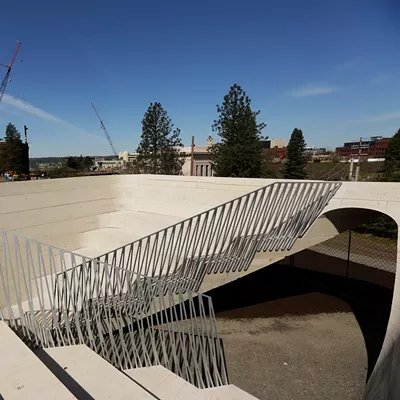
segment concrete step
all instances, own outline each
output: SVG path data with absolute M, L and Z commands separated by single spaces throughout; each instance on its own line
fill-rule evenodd
M 202 394 L 200 390 L 188 382 L 164 367 L 162 366 L 153 366 L 149 367 L 124 370 L 124 372 L 136 382 L 150 391 L 161 400 L 184 400 L 188 399 L 199 400 L 212 400 L 208 398 L 206 393 Z
M 207 396 L 207 400 L 259 400 L 253 396 L 234 385 L 227 385 L 225 386 L 216 387 L 200 390 Z
M 84 345 L 71 346 L 48 348 L 41 351 L 38 355 L 41 359 L 64 384 L 67 387 L 80 398 L 85 398 L 100 400 L 129 400 L 134 399 L 153 400 L 156 398 L 123 373 L 119 371 L 101 357 Z
M 52 373 L 17 336 L 4 322 L 0 322 L 0 399 L 11 400 L 30 400 L 34 399 L 49 400 L 70 400 L 76 398 Z
M 174 373 L 162 366 L 149 367 L 125 370 L 125 373 L 142 386 L 146 388 L 161 400 L 184 400 L 188 399 L 199 400 L 257 400 L 255 397 L 233 385 L 229 385 L 207 389 L 199 389 Z

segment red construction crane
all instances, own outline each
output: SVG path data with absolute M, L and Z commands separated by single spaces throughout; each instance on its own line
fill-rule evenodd
M 4 64 L 0 64 L 0 66 L 7 68 L 7 71 L 5 76 L 1 83 L 0 88 L 0 101 L 1 103 L 6 88 L 9 81 L 9 79 L 12 67 L 15 61 L 19 51 L 21 45 L 21 41 L 17 41 L 17 46 L 14 52 L 14 54 L 10 63 L 11 64 L 6 65 Z
M 91 103 L 91 104 L 101 124 L 101 127 L 103 130 L 109 143 L 115 157 L 116 155 L 117 157 L 117 153 L 115 148 L 113 144 L 106 128 L 100 116 L 97 111 L 93 102 L 92 100 Z

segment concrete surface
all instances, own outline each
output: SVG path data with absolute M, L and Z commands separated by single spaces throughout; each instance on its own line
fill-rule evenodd
M 50 348 L 44 350 L 47 355 L 64 370 L 66 375 L 78 384 L 88 395 L 97 400 L 119 400 L 138 399 L 155 400 L 154 396 L 150 394 L 137 384 L 115 368 L 101 357 L 84 345 L 78 345 L 76 346 L 70 346 Z M 71 381 L 59 374 L 58 377 L 65 385 L 69 385 Z M 45 363 L 49 360 L 39 355 Z M 57 374 L 57 370 L 53 368 L 53 372 Z M 47 363 L 51 369 L 51 363 Z
M 164 228 L 172 223 L 194 215 L 256 189 L 272 183 L 277 180 L 230 178 L 153 176 L 137 175 L 91 177 L 25 182 L 16 182 L 0 187 L 0 228 L 71 250 L 79 250 L 91 257 L 98 251 L 102 254 L 124 242 L 128 243 L 155 230 Z M 367 210 L 363 217 L 378 211 L 387 215 L 400 222 L 400 192 L 398 183 L 382 183 L 344 182 L 317 222 L 303 238 L 297 242 L 291 252 L 296 252 L 333 236 L 353 223 L 361 223 L 359 210 Z M 366 391 L 366 399 L 395 399 L 400 390 L 400 381 L 395 378 L 400 372 L 400 278 L 396 276 L 392 310 L 385 342 L 379 359 Z M 201 291 L 205 291 L 239 277 L 244 274 L 221 275 L 207 276 Z M 289 254 L 258 254 L 247 273 L 252 272 Z M 398 248 L 397 261 L 399 266 L 400 252 Z
M 242 390 L 234 385 L 225 385 L 227 386 L 218 387 L 214 388 L 202 389 L 202 392 L 208 396 L 207 399 L 214 400 L 258 400 L 257 398 Z
M 199 400 L 257 400 L 254 396 L 250 395 L 234 385 L 228 385 L 219 387 L 204 389 L 199 389 L 189 383 L 172 372 L 162 366 L 149 367 L 125 370 L 124 372 L 141 385 L 149 390 L 160 400 L 184 400 L 188 399 Z
M 200 392 L 200 390 L 175 374 L 162 366 L 155 366 L 149 367 L 125 370 L 124 372 L 132 378 L 136 382 L 145 387 L 161 400 L 183 400 L 187 399 L 200 400 L 211 400 L 211 396 L 207 397 Z
M 353 314 L 350 312 L 300 316 L 289 316 L 270 318 L 233 318 L 225 319 L 218 318 L 217 325 L 224 344 L 230 382 L 261 400 L 358 400 L 362 398 L 367 372 L 367 356 L 361 331 Z M 293 298 L 293 302 L 302 300 Z
M 65 388 L 62 384 L 46 367 L 35 355 L 14 333 L 5 323 L 0 321 L 0 398 L 6 400 L 27 400 L 38 399 L 49 400 L 53 399 L 62 400 L 68 400 L 77 398 L 72 393 Z

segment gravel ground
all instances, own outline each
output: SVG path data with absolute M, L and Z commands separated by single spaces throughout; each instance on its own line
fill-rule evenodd
M 345 312 L 336 312 L 339 304 L 335 304 L 336 311 L 311 315 L 297 315 L 254 318 L 254 314 L 259 314 L 261 304 L 258 304 L 256 313 L 252 306 L 220 313 L 217 321 L 219 332 L 223 339 L 230 382 L 236 385 L 262 400 L 297 400 L 326 399 L 355 400 L 361 399 L 367 375 L 367 355 L 362 333 L 353 314 L 347 310 L 349 306 L 343 304 Z M 266 303 L 271 315 L 279 315 L 272 310 L 278 307 L 281 311 L 299 302 L 304 305 L 325 302 L 332 304 L 340 301 L 329 296 L 315 293 L 286 300 L 284 304 L 278 302 Z M 250 314 L 253 318 L 240 318 Z

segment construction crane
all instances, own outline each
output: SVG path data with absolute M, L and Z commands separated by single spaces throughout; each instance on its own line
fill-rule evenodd
M 112 142 L 109 134 L 102 120 L 97 111 L 93 102 L 92 100 L 91 103 L 91 104 L 101 124 L 101 127 L 103 130 L 110 145 L 114 155 L 117 156 L 118 156 L 115 148 Z
M 6 74 L 0 85 L 0 101 L 1 103 L 6 88 L 9 81 L 9 79 L 12 67 L 15 61 L 19 51 L 21 45 L 21 41 L 17 41 L 17 46 L 15 50 L 11 61 L 10 64 L 6 65 L 4 64 L 0 64 L 0 66 L 5 67 L 7 70 Z

